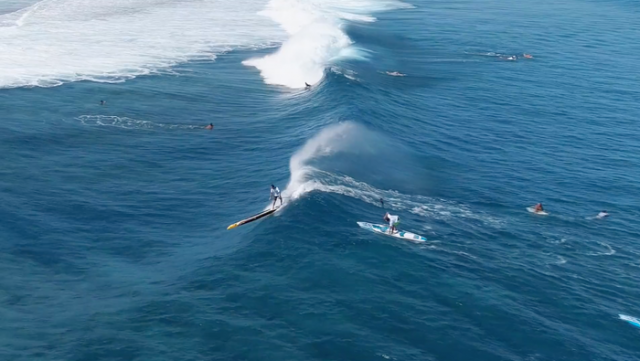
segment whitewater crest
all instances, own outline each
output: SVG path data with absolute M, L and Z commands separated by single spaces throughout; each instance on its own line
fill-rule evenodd
M 372 22 L 376 20 L 371 14 L 377 12 L 412 6 L 399 1 L 387 0 L 347 0 L 343 1 L 331 0 L 322 1 L 316 0 L 271 0 L 260 14 L 273 20 L 290 36 L 275 53 L 258 58 L 249 59 L 243 62 L 244 65 L 256 67 L 267 84 L 279 85 L 294 89 L 304 88 L 306 83 L 313 85 L 321 81 L 325 70 L 334 61 L 345 58 L 367 60 L 366 51 L 354 47 L 353 42 L 344 31 L 346 21 L 361 22 Z
M 314 165 L 319 161 L 334 156 L 341 156 L 347 153 L 361 154 L 368 148 L 367 143 L 381 143 L 374 132 L 357 123 L 351 122 L 343 122 L 327 126 L 311 138 L 297 151 L 291 157 L 289 166 L 290 170 L 290 180 L 282 193 L 285 203 L 285 207 L 310 192 L 315 191 L 339 194 L 357 199 L 373 205 L 380 206 L 380 199 L 384 198 L 385 206 L 395 210 L 403 210 L 427 218 L 444 220 L 453 218 L 475 220 L 498 228 L 502 226 L 503 221 L 486 214 L 475 212 L 464 205 L 443 199 L 429 197 L 418 195 L 407 195 L 394 190 L 385 190 L 377 188 L 348 176 L 325 171 Z
M 344 31 L 345 21 L 371 22 L 376 20 L 370 15 L 376 12 L 411 6 L 395 0 L 271 0 L 266 4 L 261 0 L 113 0 L 105 1 L 83 0 L 19 0 L 4 7 L 9 13 L 3 14 L 0 7 L 0 89 L 27 86 L 50 87 L 73 81 L 120 82 L 142 75 L 161 72 L 174 65 L 194 60 L 214 60 L 217 54 L 236 49 L 254 49 L 283 44 L 275 53 L 264 57 L 246 60 L 244 64 L 258 68 L 267 83 L 296 88 L 304 87 L 305 82 L 315 84 L 321 80 L 327 65 L 340 57 L 366 58 L 365 53 L 352 46 L 353 42 Z
M 264 1 L 248 0 L 113 0 L 105 1 L 83 0 L 43 0 L 11 13 L 0 15 L 0 88 L 28 86 L 50 87 L 73 81 L 87 80 L 101 82 L 119 82 L 141 75 L 162 71 L 176 64 L 192 60 L 213 60 L 218 53 L 240 48 L 266 47 L 286 39 L 286 33 L 271 21 L 257 14 L 264 6 Z

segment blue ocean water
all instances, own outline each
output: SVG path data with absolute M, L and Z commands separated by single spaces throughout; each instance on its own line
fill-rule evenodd
M 640 358 L 639 332 L 618 315 L 640 316 L 639 182 L 640 48 L 637 2 L 621 0 L 583 0 L 520 2 L 501 0 L 322 1 L 318 0 L 226 1 L 116 0 L 97 3 L 84 0 L 11 1 L 0 9 L 0 204 L 0 360 L 630 360 Z M 404 242 L 360 229 L 356 221 L 380 223 L 386 210 L 401 217 L 401 228 L 428 237 L 425 245 Z M 227 231 L 226 226 L 269 207 L 269 184 L 282 188 L 286 205 L 272 217 Z M 525 208 L 542 201 L 550 216 L 532 215 Z M 611 214 L 606 220 L 593 217 L 604 208 Z

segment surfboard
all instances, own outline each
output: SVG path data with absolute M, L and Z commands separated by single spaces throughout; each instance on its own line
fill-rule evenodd
M 640 328 L 640 320 L 634 317 L 629 316 L 625 315 L 619 314 L 620 319 L 621 319 L 636 327 Z
M 417 243 L 422 243 L 428 241 L 425 237 L 409 232 L 399 230 L 392 234 L 389 233 L 389 226 L 377 224 L 373 224 L 365 222 L 356 222 L 360 227 L 376 233 Z
M 279 206 L 274 209 L 269 209 L 248 218 L 235 223 L 229 226 L 228 226 L 227 230 L 229 230 L 237 227 L 254 221 L 269 215 L 273 213 L 278 210 Z
M 532 213 L 539 215 L 547 215 L 550 214 L 545 211 L 541 211 L 537 212 L 535 211 L 535 207 L 531 206 L 532 207 L 527 207 L 527 210 Z

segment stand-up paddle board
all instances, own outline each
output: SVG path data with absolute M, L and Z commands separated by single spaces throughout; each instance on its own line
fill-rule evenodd
M 229 230 L 237 227 L 254 221 L 269 215 L 275 212 L 279 207 L 274 208 L 276 209 L 269 209 L 262 212 L 253 216 L 235 223 L 229 226 L 228 226 L 227 230 Z
M 634 317 L 620 314 L 619 316 L 622 320 L 626 321 L 630 324 L 636 327 L 640 328 L 640 320 Z
M 531 206 L 532 207 L 527 207 L 527 210 L 532 213 L 539 215 L 546 215 L 550 214 L 545 211 L 537 211 L 536 212 L 535 207 Z
M 425 237 L 409 232 L 399 230 L 393 233 L 394 234 L 389 233 L 389 226 L 377 224 L 373 224 L 365 222 L 357 222 L 360 227 L 371 231 L 376 233 L 385 235 L 413 242 L 420 243 L 426 242 L 427 240 Z

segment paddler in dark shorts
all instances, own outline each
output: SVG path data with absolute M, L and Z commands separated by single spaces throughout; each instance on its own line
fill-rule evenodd
M 282 197 L 279 188 L 272 184 L 271 187 L 270 199 L 271 198 L 273 198 L 273 202 L 272 209 L 275 209 L 276 202 L 279 198 L 280 202 L 280 206 L 282 206 Z

